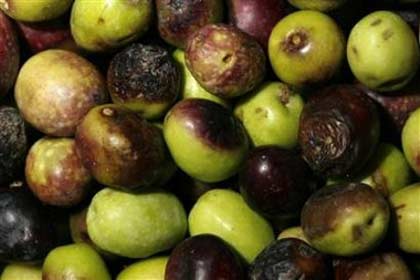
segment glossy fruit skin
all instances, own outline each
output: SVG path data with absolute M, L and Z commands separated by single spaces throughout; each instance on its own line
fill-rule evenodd
M 182 99 L 193 98 L 198 98 L 207 99 L 214 102 L 218 103 L 226 107 L 229 107 L 228 101 L 221 98 L 212 94 L 203 88 L 196 80 L 193 76 L 188 68 L 185 63 L 185 52 L 180 49 L 176 49 L 172 54 L 175 60 L 178 64 L 178 66 L 181 72 L 182 78 L 181 89 L 180 94 Z
M 157 0 L 156 3 L 158 22 L 158 28 L 160 36 L 168 43 L 184 50 L 186 47 L 189 36 L 202 27 L 208 24 L 221 22 L 223 18 L 224 6 L 222 0 L 209 0 L 199 1 L 191 0 L 181 1 L 161 0 Z
M 292 238 L 287 238 L 273 242 L 260 253 L 250 267 L 248 276 L 250 280 L 281 280 L 304 279 L 311 279 L 318 280 L 325 279 L 330 279 L 330 263 L 326 256 L 311 247 L 306 243 L 298 239 Z
M 105 103 L 108 99 L 105 81 L 94 65 L 82 57 L 70 51 L 53 49 L 44 51 L 33 56 L 25 62 L 20 71 L 15 86 L 15 97 L 17 105 L 23 117 L 27 121 L 38 130 L 47 135 L 60 137 L 73 136 L 77 126 L 88 111 L 96 105 Z
M 276 75 L 284 82 L 288 84 L 300 87 L 310 86 L 324 83 L 332 78 L 337 73 L 340 68 L 345 55 L 345 38 L 343 33 L 339 26 L 328 15 L 315 11 L 304 10 L 290 14 L 278 22 L 272 31 L 269 40 L 268 51 L 270 62 Z
M 389 279 L 410 280 L 414 279 L 409 269 L 403 259 L 398 254 L 390 252 L 385 252 L 354 259 L 339 259 L 334 261 L 335 280 L 364 280 Z
M 171 254 L 166 269 L 165 276 L 165 280 L 201 279 L 204 280 L 222 279 L 231 280 L 238 280 L 245 279 L 244 270 L 241 261 L 236 254 L 223 240 L 216 236 L 209 234 L 201 234 L 189 238 L 177 245 Z
M 60 16 L 66 12 L 71 6 L 73 2 L 72 0 L 47 0 L 29 1 L 23 0 L 5 0 L 0 2 L 0 9 L 13 19 L 20 21 L 33 22 L 37 22 L 49 20 L 56 18 Z
M 393 12 L 385 11 L 377 11 L 368 15 L 358 22 L 353 28 L 348 39 L 347 50 L 347 55 L 350 67 L 353 73 L 359 81 L 368 87 L 380 91 L 391 91 L 400 89 L 406 85 L 415 75 L 419 65 L 420 55 L 420 51 L 418 45 L 418 40 L 408 24 L 399 16 Z
M 403 128 L 401 136 L 402 144 L 403 149 L 405 157 L 411 167 L 417 175 L 420 175 L 420 150 L 419 146 L 420 140 L 418 136 L 420 132 L 420 128 L 418 124 L 420 123 L 420 107 L 413 112 L 407 120 Z
M 309 240 L 311 245 L 318 250 L 325 253 L 340 256 L 350 256 L 363 254 L 371 251 L 379 245 L 385 236 L 390 218 L 390 210 L 387 202 L 383 196 L 365 184 L 359 183 L 342 183 L 324 187 L 317 191 L 308 199 L 303 208 L 301 214 L 301 224 L 305 237 Z
M 417 237 L 420 233 L 420 230 L 418 226 L 418 218 L 420 211 L 420 206 L 418 202 L 418 198 L 420 194 L 420 183 L 416 183 L 402 189 L 395 193 L 390 198 L 390 202 L 393 215 L 392 228 L 393 236 L 399 248 L 405 252 L 409 253 L 420 254 L 420 246 L 417 241 Z
M 18 74 L 20 58 L 18 41 L 15 30 L 10 19 L 0 10 L 0 72 L 2 73 L 0 76 L 0 99 L 11 89 L 15 81 L 17 74 Z
M 267 49 L 269 37 L 273 28 L 279 20 L 287 14 L 288 10 L 284 0 L 262 0 L 258 1 L 248 0 L 229 0 L 227 2 L 229 14 L 229 22 L 233 25 L 255 38 L 265 50 Z
M 16 108 L 7 106 L 0 106 L 0 180 L 0 184 L 5 184 L 11 182 L 19 172 L 22 167 L 23 167 L 28 147 L 28 137 L 25 123 L 23 119 Z
M 139 261 L 135 263 L 130 265 L 122 270 L 117 276 L 116 280 L 130 280 L 134 279 L 139 280 L 164 280 L 165 275 L 165 271 L 169 258 L 169 257 L 163 256 L 154 257 Z
M 379 139 L 379 135 L 380 125 L 378 113 L 374 103 L 368 98 L 356 87 L 349 85 L 334 85 L 323 89 L 312 97 L 306 104 L 301 115 L 298 136 L 299 143 L 302 150 L 303 157 L 312 169 L 318 174 L 328 177 L 335 177 L 352 176 L 359 172 L 364 166 L 374 152 Z
M 208 24 L 189 37 L 185 55 L 186 65 L 194 77 L 202 87 L 213 94 L 222 98 L 233 98 L 249 92 L 258 86 L 265 76 L 266 66 L 266 59 L 264 51 L 258 43 L 252 37 L 236 28 L 225 24 Z
M 307 244 L 311 244 L 310 243 L 305 237 L 301 226 L 297 226 L 293 227 L 290 227 L 285 229 L 278 235 L 277 240 L 289 238 L 294 238 L 299 239 L 307 243 Z
M 27 190 L 18 187 L 9 189 L 0 190 L 0 260 L 7 262 L 30 262 L 42 260 L 56 245 L 56 234 L 51 221 L 49 214 L 37 199 Z
M 316 10 L 324 12 L 327 12 L 336 9 L 344 4 L 347 0 L 288 0 L 289 3 L 298 8 L 302 10 Z
M 182 205 L 176 197 L 172 194 L 158 189 L 134 193 L 125 192 L 108 188 L 104 188 L 95 195 L 89 207 L 87 215 L 87 225 L 88 233 L 93 242 L 100 248 L 116 255 L 131 258 L 145 258 L 155 254 L 172 248 L 184 238 L 187 230 L 187 217 Z
M 222 181 L 232 176 L 237 173 L 246 156 L 248 149 L 248 139 L 245 130 L 239 120 L 236 119 L 230 111 L 221 105 L 205 99 L 184 99 L 176 104 L 165 117 L 164 126 L 164 136 L 171 154 L 180 169 L 192 177 L 201 181 L 210 183 Z
M 84 165 L 98 182 L 107 186 L 131 190 L 164 183 L 163 178 L 171 175 L 175 168 L 167 153 L 165 144 L 160 129 L 142 118 L 134 112 L 115 104 L 106 104 L 91 109 L 77 129 L 75 137 L 76 147 Z
M 153 18 L 153 0 L 147 0 L 126 1 L 114 0 L 99 0 L 95 1 L 85 0 L 75 0 L 72 9 L 70 22 L 71 28 L 71 32 L 77 44 L 88 51 L 95 52 L 103 52 L 110 51 L 134 41 L 140 37 L 148 30 Z
M 42 138 L 35 143 L 30 149 L 26 159 L 25 170 L 25 177 L 29 187 L 36 196 L 43 202 L 50 205 L 63 206 L 74 206 L 81 202 L 87 195 L 90 188 L 91 176 L 88 170 L 84 167 L 80 158 L 77 153 L 74 140 L 69 138 Z
M 298 216 L 303 205 L 312 192 L 316 187 L 316 183 L 313 175 L 310 169 L 298 153 L 282 149 L 277 146 L 262 146 L 251 151 L 240 172 L 240 186 L 241 194 L 250 206 L 257 211 L 268 217 L 289 217 Z
M 138 113 L 146 119 L 156 119 L 162 117 L 175 101 L 180 90 L 181 82 L 181 74 L 170 54 L 166 49 L 157 45 L 146 45 L 137 43 L 131 45 L 115 55 L 111 61 L 107 74 L 107 79 L 108 89 L 115 104 L 119 104 L 129 109 Z
M 269 244 L 274 240 L 273 230 L 270 224 L 259 214 L 251 209 L 242 198 L 240 194 L 231 190 L 219 189 L 215 189 L 207 192 L 200 197 L 190 212 L 188 218 L 190 235 L 193 236 L 201 234 L 210 234 L 218 236 L 234 248 L 247 263 L 251 263 L 260 252 Z
M 252 93 L 245 96 L 239 100 L 234 109 L 235 116 L 239 118 L 243 124 L 254 146 L 273 145 L 277 145 L 283 148 L 289 149 L 294 148 L 297 144 L 297 139 L 300 115 L 304 106 L 304 102 L 302 96 L 285 84 L 278 82 L 267 82 Z
M 42 273 L 43 279 L 75 279 L 98 280 L 111 280 L 111 277 L 104 262 L 98 253 L 88 245 L 83 243 L 73 244 L 57 247 L 50 251 L 43 264 L 43 269 Z

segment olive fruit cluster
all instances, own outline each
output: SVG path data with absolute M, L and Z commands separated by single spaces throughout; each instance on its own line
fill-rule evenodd
M 420 170 L 419 1 L 333 0 L 0 0 L 0 260 L 2 267 L 0 279 L 123 280 L 284 280 L 303 279 L 370 280 L 389 279 L 410 280 L 420 278 Z

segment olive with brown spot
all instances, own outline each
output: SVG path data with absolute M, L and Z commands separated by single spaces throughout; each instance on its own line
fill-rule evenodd
M 266 66 L 266 59 L 264 51 L 257 41 L 247 34 L 235 27 L 223 24 L 208 24 L 189 37 L 185 55 L 186 64 L 191 73 L 201 86 L 211 93 L 222 98 L 232 98 L 246 94 L 258 86 L 265 76 Z
M 239 118 L 246 129 L 249 136 L 252 141 L 254 146 L 271 145 L 277 145 L 283 148 L 288 149 L 294 148 L 297 144 L 298 140 L 298 135 L 299 119 L 304 106 L 304 102 L 301 94 L 285 84 L 278 82 L 266 82 L 252 93 L 241 98 L 237 103 L 234 109 L 235 116 Z
M 154 13 L 154 5 L 152 0 L 98 0 L 93 1 L 89 0 L 75 0 L 72 8 L 70 22 L 72 36 L 79 46 L 91 52 L 110 52 L 118 48 L 128 44 L 143 36 L 152 24 Z
M 337 74 L 341 66 L 345 56 L 345 38 L 343 32 L 333 19 L 327 15 L 317 11 L 303 10 L 291 14 L 285 17 L 278 22 L 272 31 L 269 39 L 268 50 L 269 58 L 274 71 L 279 78 L 284 82 L 299 87 L 311 86 L 327 82 Z
M 387 202 L 382 195 L 363 183 L 342 183 L 324 187 L 316 192 L 308 199 L 303 208 L 301 214 L 301 223 L 304 234 L 312 246 L 322 252 L 338 256 L 353 256 L 368 253 L 377 247 L 383 239 L 387 231 L 390 218 L 390 210 Z
M 391 252 L 386 252 L 382 253 L 377 253 L 373 255 L 365 256 L 357 258 L 342 258 L 334 260 L 334 268 L 335 280 L 398 280 L 412 280 L 414 279 L 407 265 L 404 261 L 398 254 Z
M 265 248 L 257 257 L 251 265 L 249 270 L 248 277 L 251 280 L 286 280 L 303 279 L 324 280 L 331 279 L 331 263 L 327 256 L 314 249 L 308 244 L 301 240 L 293 238 L 284 238 L 286 239 L 277 240 Z
M 245 130 L 239 120 L 235 118 L 231 112 L 220 104 L 204 99 L 184 99 L 178 103 L 170 110 L 165 119 L 164 124 L 164 135 L 166 142 L 173 157 L 178 166 L 186 173 L 196 179 L 205 182 L 217 182 L 222 181 L 236 174 L 244 161 L 248 150 L 248 139 Z
M 163 0 L 157 0 L 156 3 L 158 22 L 158 28 L 160 36 L 168 43 L 184 50 L 189 36 L 202 27 L 208 24 L 221 22 L 223 19 L 224 6 L 222 0 L 206 0 L 202 1 L 190 0 L 183 1 Z
M 351 85 L 334 85 L 323 89 L 313 95 L 305 105 L 300 120 L 298 138 L 299 143 L 302 150 L 302 155 L 311 168 L 318 174 L 327 177 L 350 177 L 356 175 L 362 170 L 369 159 L 375 151 L 379 138 L 380 123 L 378 113 L 374 103 L 362 93 L 360 89 Z
M 92 107 L 107 102 L 108 98 L 105 81 L 94 65 L 82 57 L 72 52 L 63 50 L 53 49 L 41 52 L 29 58 L 20 70 L 15 86 L 15 99 L 19 109 L 24 119 L 37 129 L 47 135 L 61 137 L 73 136 L 77 126 L 85 115 Z
M 417 175 L 420 175 L 420 136 L 419 138 L 420 132 L 420 108 L 418 108 L 413 112 L 411 113 L 404 126 L 402 132 L 401 137 L 404 154 L 408 162 Z
M 78 127 L 75 135 L 76 147 L 84 165 L 98 182 L 107 186 L 131 190 L 163 183 L 175 172 L 175 166 L 169 156 L 160 128 L 148 122 L 135 113 L 116 104 L 107 104 L 92 108 Z
M 390 198 L 390 202 L 393 216 L 391 231 L 395 241 L 400 249 L 407 253 L 420 254 L 420 244 L 418 241 L 418 236 L 420 236 L 419 215 L 420 217 L 420 205 L 419 201 L 420 193 L 420 183 L 416 183 L 406 187 L 393 194 Z
M 181 85 L 181 73 L 171 55 L 165 48 L 155 45 L 146 45 L 137 43 L 131 45 L 115 55 L 112 60 L 108 69 L 107 80 L 108 88 L 114 103 L 119 104 L 129 109 L 138 113 L 146 119 L 156 119 L 162 117 L 175 101 L 179 93 Z
M 368 87 L 380 91 L 391 91 L 403 88 L 415 75 L 419 66 L 420 54 L 417 38 L 410 26 L 396 13 L 388 11 L 376 11 L 361 19 L 352 29 L 348 39 L 347 52 L 348 61 L 351 69 L 356 78 L 362 83 Z M 357 48 L 357 52 L 353 51 Z
M 68 138 L 42 138 L 35 143 L 30 149 L 26 159 L 25 176 L 28 185 L 34 194 L 43 202 L 50 205 L 63 206 L 67 207 L 76 205 L 82 201 L 86 196 L 90 188 L 91 176 L 88 170 L 84 167 L 75 147 L 75 140 Z

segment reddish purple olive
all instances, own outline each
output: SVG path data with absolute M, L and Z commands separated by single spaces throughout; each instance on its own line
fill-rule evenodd
M 244 280 L 245 276 L 243 264 L 236 253 L 232 250 L 230 246 L 217 236 L 209 234 L 201 234 L 189 238 L 178 244 L 172 252 L 166 267 L 165 276 L 165 280 L 182 280 L 189 279 L 212 280 L 216 279 L 233 280 Z
M 12 87 L 18 74 L 20 57 L 19 50 L 18 39 L 15 31 L 11 21 L 1 10 L 0 12 L 0 74 L 0 98 L 4 96 Z
M 231 0 L 227 1 L 229 9 L 229 22 L 235 26 L 253 37 L 267 50 L 269 37 L 273 28 L 288 12 L 288 6 L 284 0 L 261 0 L 257 1 L 251 0 Z
M 351 85 L 335 85 L 326 88 L 313 95 L 304 107 L 300 120 L 298 136 L 298 141 L 302 150 L 303 157 L 312 169 L 318 174 L 328 177 L 333 177 L 350 176 L 354 175 L 363 168 L 373 153 L 379 140 L 379 134 L 380 126 L 378 112 L 373 101 L 363 94 L 359 88 Z
M 316 187 L 316 183 L 313 175 L 310 169 L 297 152 L 283 149 L 276 146 L 262 146 L 251 151 L 240 172 L 240 187 L 241 193 L 249 205 L 267 217 L 276 218 L 284 218 L 297 217 L 303 205 L 312 192 Z

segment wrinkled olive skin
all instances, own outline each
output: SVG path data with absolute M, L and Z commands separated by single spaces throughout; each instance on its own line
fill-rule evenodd
M 326 256 L 316 250 L 301 240 L 293 238 L 284 238 L 286 239 L 277 240 L 264 249 L 257 257 L 250 267 L 248 276 L 250 280 L 289 280 L 302 279 L 325 280 L 330 279 L 331 273 L 330 263 Z
M 350 85 L 336 85 L 328 87 L 313 95 L 305 106 L 301 115 L 299 127 L 298 138 L 299 143 L 302 150 L 303 157 L 309 165 L 317 174 L 328 177 L 335 177 L 352 176 L 362 169 L 374 152 L 379 139 L 379 134 L 380 126 L 378 113 L 374 103 L 362 93 L 360 89 Z
M 8 262 L 17 262 L 40 261 L 56 246 L 56 232 L 49 217 L 49 214 L 37 199 L 27 190 L 20 188 L 12 188 L 7 190 L 0 190 L 0 260 Z
M 0 106 L 0 184 L 5 184 L 11 182 L 21 169 L 23 167 L 28 147 L 28 136 L 24 121 L 16 108 L 7 106 Z
M 155 119 L 163 116 L 176 99 L 179 93 L 181 85 L 181 73 L 170 53 L 162 47 L 155 45 L 145 45 L 137 43 L 126 48 L 113 57 L 110 64 L 107 75 L 108 90 L 114 103 L 119 104 L 138 113 L 146 119 Z
M 208 234 L 201 234 L 189 238 L 177 245 L 171 254 L 166 269 L 165 276 L 165 280 L 177 280 L 192 279 L 211 280 L 215 279 L 238 280 L 245 280 L 244 269 L 240 260 L 234 251 L 220 238 L 214 235 Z
M 388 280 L 398 279 L 399 280 L 410 280 L 414 279 L 408 267 L 402 258 L 398 254 L 390 252 L 378 253 L 373 255 L 349 259 L 338 259 L 333 262 L 334 268 L 335 280 L 375 280 L 379 279 Z

